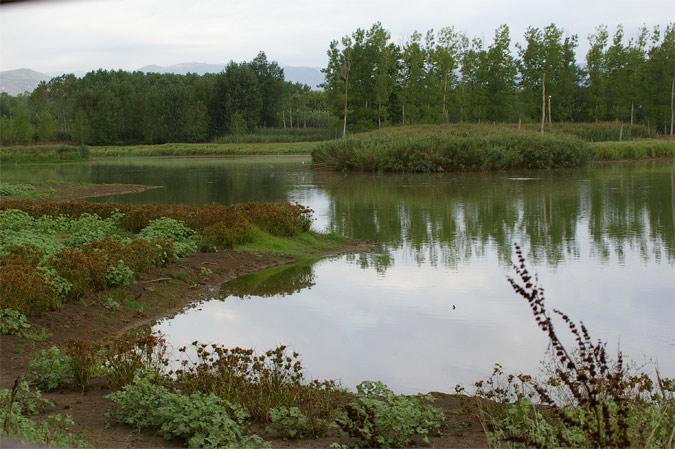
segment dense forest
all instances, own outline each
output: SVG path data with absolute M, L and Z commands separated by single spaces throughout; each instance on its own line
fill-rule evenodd
M 16 97 L 0 94 L 0 136 L 3 144 L 67 141 L 83 144 L 108 145 L 128 143 L 205 142 L 230 134 L 246 134 L 259 127 L 327 127 L 332 120 L 323 104 L 323 92 L 311 91 L 310 86 L 285 81 L 283 71 L 276 62 L 268 61 L 265 53 L 261 52 L 252 61 L 241 63 L 230 62 L 222 73 L 199 75 L 194 74 L 182 75 L 100 70 L 90 72 L 81 78 L 70 75 L 63 75 L 42 83 L 29 95 Z
M 589 37 L 589 49 L 583 62 L 577 61 L 578 38 L 553 24 L 542 29 L 529 27 L 513 52 L 509 28 L 505 24 L 496 29 L 491 44 L 458 32 L 452 27 L 427 31 L 425 35 L 415 31 L 401 46 L 393 43 L 389 32 L 376 22 L 369 30 L 361 29 L 330 43 L 323 91 L 312 91 L 309 86 L 285 81 L 282 69 L 262 52 L 250 62 L 230 62 L 221 73 L 198 76 L 98 70 L 80 78 L 66 74 L 39 85 L 30 95 L 16 97 L 0 94 L 0 138 L 3 144 L 62 141 L 99 145 L 130 143 L 194 142 L 213 141 L 231 134 L 246 134 L 261 128 L 313 127 L 338 129 L 338 134 L 376 129 L 382 126 L 460 122 L 539 122 L 544 111 L 552 122 L 622 121 L 628 124 L 639 123 L 659 132 L 668 133 L 672 128 L 675 81 L 675 24 L 650 30 L 643 27 L 629 40 L 619 25 L 611 36 L 606 26 L 599 26 Z

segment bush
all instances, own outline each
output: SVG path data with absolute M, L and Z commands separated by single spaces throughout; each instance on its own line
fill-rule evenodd
M 0 334 L 5 335 L 11 335 L 24 336 L 26 331 L 31 327 L 27 320 L 26 316 L 18 311 L 10 308 L 2 308 L 0 311 Z
M 114 404 L 106 416 L 113 417 L 138 429 L 153 428 L 166 439 L 176 437 L 186 440 L 188 447 L 213 447 L 236 448 L 269 447 L 259 436 L 246 436 L 247 430 L 246 419 L 248 415 L 244 408 L 212 394 L 193 393 L 185 396 L 181 391 L 174 392 L 163 386 L 154 384 L 146 377 L 136 377 L 133 383 L 126 386 L 121 390 L 107 396 Z
M 101 255 L 95 255 L 75 248 L 67 247 L 52 256 L 49 260 L 48 264 L 57 274 L 71 284 L 68 297 L 74 299 L 79 299 L 85 296 L 92 291 L 105 285 L 106 266 L 107 262 L 105 257 L 101 257 Z
M 401 135 L 389 135 L 381 133 L 372 133 L 321 143 L 312 154 L 313 161 L 318 166 L 338 170 L 350 170 L 388 172 L 429 172 L 499 170 L 522 168 L 533 169 L 543 169 L 561 167 L 574 167 L 582 165 L 589 161 L 590 155 L 587 144 L 579 139 L 563 136 L 541 136 L 527 133 L 521 134 L 508 133 L 500 134 L 459 136 L 455 134 L 438 132 Z
M 344 407 L 344 415 L 337 420 L 338 426 L 345 436 L 356 438 L 355 446 L 360 447 L 372 447 L 395 448 L 408 446 L 419 435 L 424 443 L 429 443 L 428 436 L 433 432 L 439 433 L 445 419 L 443 411 L 430 405 L 434 400 L 432 396 L 419 394 L 414 396 L 395 395 L 388 387 L 380 382 L 365 381 L 358 385 L 356 399 Z
M 45 310 L 54 310 L 60 306 L 57 288 L 49 281 L 48 276 L 45 272 L 29 264 L 14 264 L 0 267 L 0 307 L 14 309 L 28 316 L 40 316 Z
M 163 217 L 152 221 L 138 234 L 137 238 L 150 241 L 169 240 L 173 242 L 175 253 L 177 257 L 181 257 L 196 251 L 197 249 L 196 243 L 191 238 L 194 233 L 194 231 L 188 227 L 182 222 L 172 218 Z
M 106 270 L 105 275 L 106 282 L 108 286 L 124 286 L 128 285 L 135 280 L 134 271 L 125 264 L 124 260 L 120 259 L 116 265 L 109 265 Z
M 17 380 L 12 389 L 0 389 L 0 421 L 2 425 L 2 438 L 10 438 L 26 442 L 40 443 L 48 447 L 69 447 L 86 448 L 91 447 L 84 438 L 70 433 L 68 427 L 75 424 L 71 417 L 57 414 L 49 415 L 38 423 L 30 419 L 31 415 L 39 414 L 54 406 L 52 402 L 43 398 L 39 391 L 31 391 L 28 382 Z M 7 442 L 3 440 L 3 446 Z
M 79 389 L 83 392 L 90 388 L 90 380 L 97 367 L 97 361 L 96 357 L 97 349 L 97 345 L 87 340 L 73 338 L 64 342 L 64 353 L 69 358 L 71 367 L 71 380 L 72 386 Z
M 247 220 L 243 219 L 238 223 L 234 224 L 228 224 L 223 221 L 207 227 L 200 232 L 199 240 L 199 245 L 200 249 L 205 250 L 232 249 L 235 244 L 241 244 L 249 242 L 251 240 L 250 236 L 251 226 Z
M 69 382 L 73 374 L 71 358 L 63 353 L 58 347 L 54 346 L 49 348 L 40 350 L 34 358 L 30 361 L 29 366 L 35 383 L 39 388 L 47 390 L 53 390 Z
M 163 338 L 151 335 L 144 335 L 129 334 L 118 337 L 112 338 L 101 343 L 101 356 L 105 367 L 108 384 L 113 388 L 117 389 L 133 382 L 134 376 L 137 371 L 158 375 L 167 363 L 166 354 L 166 344 Z

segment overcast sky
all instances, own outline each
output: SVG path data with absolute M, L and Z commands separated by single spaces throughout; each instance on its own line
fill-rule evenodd
M 635 35 L 640 26 L 666 25 L 675 19 L 673 0 L 508 0 L 416 0 L 412 1 L 390 0 L 157 0 L 45 0 L 40 1 L 4 4 L 0 8 L 0 70 L 27 68 L 50 74 L 88 71 L 96 68 L 134 70 L 149 64 L 168 65 L 184 62 L 223 64 L 229 61 L 249 61 L 262 49 L 273 60 L 285 65 L 325 67 L 327 58 L 326 54 L 330 41 L 351 33 L 358 28 L 368 28 L 377 20 L 391 32 L 393 42 L 403 43 L 415 29 L 425 34 L 426 30 L 452 26 L 468 35 L 482 37 L 489 45 L 497 27 L 505 23 L 510 27 L 512 42 L 520 41 L 527 26 L 543 27 L 552 23 L 579 37 L 579 54 L 582 59 L 588 47 L 587 38 L 600 23 L 607 25 L 612 35 L 617 24 L 623 24 L 628 37 Z

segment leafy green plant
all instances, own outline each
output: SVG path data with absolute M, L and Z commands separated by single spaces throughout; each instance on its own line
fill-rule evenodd
M 173 241 L 176 256 L 181 257 L 193 252 L 197 251 L 197 245 L 191 237 L 195 231 L 188 227 L 182 222 L 173 218 L 163 217 L 152 221 L 138 234 L 138 238 L 151 241 L 162 240 L 167 239 Z
M 103 307 L 110 311 L 114 311 L 119 309 L 121 305 L 118 301 L 114 299 L 111 295 L 106 295 L 102 297 L 103 303 Z
M 26 332 L 31 326 L 28 322 L 26 316 L 19 311 L 9 308 L 2 308 L 0 311 L 0 333 L 3 335 L 12 335 L 25 336 Z
M 204 276 L 210 276 L 213 274 L 213 270 L 210 269 L 210 268 L 202 266 L 201 268 L 200 266 L 200 273 Z
M 32 391 L 27 381 L 17 379 L 12 389 L 0 389 L 0 421 L 2 428 L 0 433 L 3 437 L 7 437 L 26 442 L 40 443 L 50 447 L 68 447 L 87 448 L 91 447 L 83 437 L 69 433 L 69 427 L 74 425 L 72 417 L 53 414 L 37 423 L 30 419 L 31 415 L 39 414 L 55 406 L 52 402 L 43 398 L 39 390 Z
M 127 266 L 123 260 L 119 260 L 116 265 L 109 265 L 105 273 L 105 277 L 106 281 L 109 286 L 125 286 L 129 284 L 135 280 L 134 272 Z
M 271 433 L 275 431 L 284 439 L 294 439 L 303 438 L 308 436 L 317 437 L 322 436 L 327 431 L 328 425 L 327 420 L 315 417 L 309 417 L 305 414 L 297 407 L 289 407 L 283 406 L 274 408 L 269 411 L 271 423 L 265 430 L 266 433 Z
M 247 435 L 248 430 L 246 422 L 248 415 L 244 408 L 212 394 L 193 393 L 188 395 L 179 390 L 174 392 L 163 386 L 152 383 L 148 377 L 137 376 L 132 383 L 127 385 L 122 389 L 107 396 L 113 403 L 111 410 L 105 414 L 140 430 L 146 428 L 153 428 L 166 439 L 176 437 L 186 440 L 188 447 L 212 447 L 237 448 L 271 447 L 256 435 Z
M 443 410 L 431 406 L 434 400 L 432 396 L 420 394 L 413 396 L 396 395 L 385 385 L 380 382 L 365 381 L 357 386 L 356 398 L 343 408 L 344 414 L 336 420 L 338 427 L 345 436 L 355 438 L 354 447 L 377 448 L 404 447 L 413 442 L 415 438 L 421 437 L 421 441 L 428 443 L 430 434 L 439 433 L 445 420 Z
M 67 383 L 72 376 L 72 365 L 70 357 L 66 355 L 56 346 L 51 346 L 50 348 L 40 350 L 34 358 L 30 361 L 29 366 L 35 383 L 39 388 L 47 390 L 52 390 Z

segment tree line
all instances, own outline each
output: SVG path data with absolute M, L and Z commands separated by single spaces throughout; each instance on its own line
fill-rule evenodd
M 670 24 L 663 30 L 658 26 L 652 29 L 640 28 L 636 37 L 626 40 L 623 27 L 619 25 L 611 38 L 606 26 L 598 26 L 589 39 L 590 46 L 583 65 L 576 61 L 578 35 L 568 35 L 554 24 L 542 28 L 530 27 L 525 32 L 523 44 L 515 43 L 516 55 L 512 54 L 509 28 L 505 24 L 497 28 L 490 44 L 446 26 L 437 32 L 430 30 L 424 35 L 416 31 L 401 46 L 392 42 L 390 34 L 378 21 L 368 30 L 360 29 L 330 43 L 324 84 L 327 104 L 332 114 L 342 120 L 342 132 L 368 130 L 387 125 L 460 122 L 502 122 L 539 121 L 545 113 L 551 121 L 564 122 L 623 121 L 629 123 L 642 123 L 665 133 L 672 129 L 675 88 L 675 24 Z
M 369 30 L 359 29 L 329 44 L 323 91 L 312 91 L 309 86 L 285 81 L 282 69 L 262 52 L 250 62 L 230 62 L 220 74 L 183 75 L 97 70 L 79 78 L 67 74 L 42 83 L 29 95 L 14 97 L 0 93 L 0 143 L 7 144 L 62 141 L 100 145 L 131 143 L 202 142 L 270 127 L 309 127 L 336 128 L 337 135 L 395 125 L 465 122 L 545 122 L 572 122 L 617 121 L 642 124 L 661 133 L 672 131 L 675 114 L 675 24 L 649 29 L 641 27 L 635 37 L 626 40 L 623 26 L 618 26 L 611 38 L 607 26 L 599 26 L 589 37 L 590 47 L 582 64 L 575 59 L 579 38 L 552 24 L 543 28 L 529 27 L 513 55 L 509 28 L 505 24 L 497 28 L 491 42 L 456 31 L 452 26 L 422 34 L 416 31 L 401 45 L 392 42 L 390 34 L 378 21 Z
M 268 61 L 264 52 L 260 52 L 252 61 L 240 63 L 230 62 L 221 73 L 199 75 L 193 74 L 183 75 L 101 70 L 89 72 L 80 79 L 69 73 L 43 82 L 29 95 L 14 97 L 4 94 L 0 95 L 0 138 L 3 144 L 67 141 L 83 144 L 105 145 L 131 143 L 199 142 L 214 140 L 223 135 L 248 133 L 259 127 L 326 127 L 330 118 L 323 103 L 322 92 L 314 92 L 306 85 L 285 81 L 283 70 L 277 63 Z

